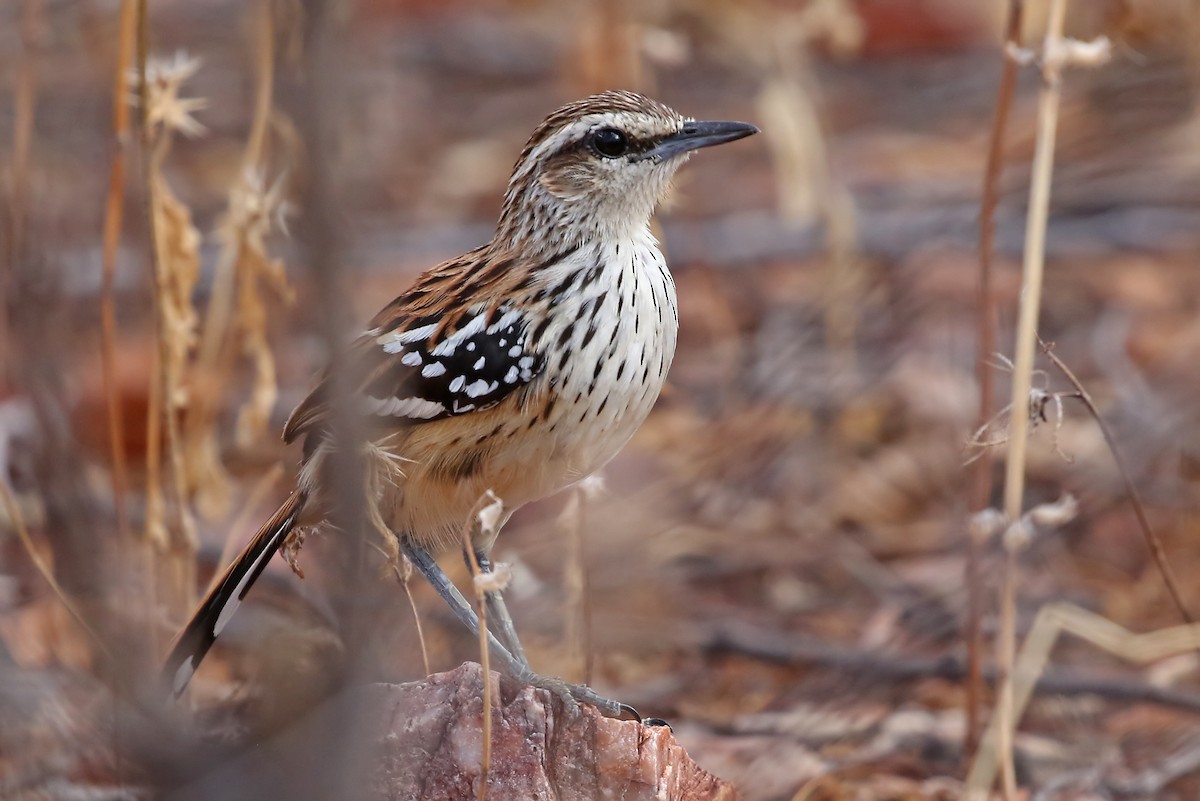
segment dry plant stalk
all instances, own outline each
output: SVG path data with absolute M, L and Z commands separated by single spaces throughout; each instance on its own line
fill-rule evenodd
M 978 426 L 985 426 L 992 416 L 992 374 L 989 359 L 995 351 L 996 323 L 992 264 L 994 253 L 995 216 L 999 195 L 999 176 L 1003 160 L 1005 132 L 1015 90 L 1018 64 L 1006 49 L 1020 44 L 1024 4 L 1023 0 L 1009 0 L 1005 38 L 1006 46 L 989 143 L 980 208 L 979 252 L 980 263 L 977 308 L 976 374 L 979 391 Z M 983 684 L 982 647 L 983 584 L 979 578 L 980 544 L 972 535 L 968 539 L 964 575 L 968 596 L 968 605 L 965 635 L 967 642 L 966 735 L 963 754 L 971 754 L 977 746 Z M 969 511 L 973 513 L 988 507 L 992 489 L 993 456 L 987 449 L 974 465 L 971 474 Z
M 1186 624 L 1148 633 L 1135 633 L 1095 613 L 1068 603 L 1051 603 L 1040 609 L 1024 641 L 1012 671 L 1014 682 L 1014 713 L 1018 720 L 1027 706 L 1039 679 L 1047 666 L 1052 650 L 1062 632 L 1070 633 L 1129 662 L 1142 665 L 1200 648 L 1200 624 Z M 983 737 L 967 780 L 967 801 L 985 801 L 989 796 L 997 769 L 998 744 L 1002 737 L 1002 720 L 994 717 Z
M 566 594 L 564 609 L 564 625 L 567 648 L 575 664 L 574 674 L 582 684 L 591 684 L 593 671 L 592 634 L 592 621 L 584 534 L 586 502 L 603 491 L 603 479 L 594 475 L 583 480 L 572 490 L 558 522 L 567 537 L 567 554 L 564 566 L 564 587 Z
M 1077 50 L 1063 38 L 1067 0 L 1052 0 L 1041 57 L 1043 83 L 1039 95 L 1036 139 L 1024 249 L 1024 261 L 1013 375 L 1011 408 L 1016 412 L 1028 401 L 1032 387 L 1034 349 L 1044 266 L 1046 233 L 1054 154 L 1054 145 L 1060 99 L 1062 70 L 1070 63 L 1099 63 L 1096 59 L 1084 61 Z M 1002 586 L 1001 617 L 998 651 L 1002 676 L 995 715 L 1001 733 L 995 745 L 1002 770 L 1004 797 L 1010 801 L 1017 796 L 1011 737 L 1014 726 L 1013 663 L 1015 651 L 1015 601 L 1017 578 L 1017 559 L 1014 551 L 1010 551 L 1006 560 Z M 1013 413 L 1011 422 L 1005 480 L 1004 513 L 1014 526 L 1020 523 L 1024 489 L 1024 475 L 1029 415 Z
M 197 315 L 192 303 L 192 294 L 199 272 L 199 234 L 192 223 L 190 210 L 175 197 L 163 173 L 163 165 L 175 133 L 194 136 L 205 130 L 191 115 L 205 106 L 205 100 L 180 98 L 181 85 L 198 70 L 199 62 L 179 52 L 170 60 L 147 61 L 148 37 L 145 0 L 140 1 L 137 89 L 141 120 L 143 169 L 148 207 L 155 316 L 156 358 L 153 367 L 149 401 L 147 446 L 146 537 L 156 554 L 167 554 L 166 560 L 157 564 L 160 588 L 171 588 L 167 609 L 181 612 L 193 603 L 195 580 L 195 530 L 188 503 L 188 485 L 179 420 L 188 400 L 185 380 L 187 361 L 196 340 Z M 164 440 L 170 463 L 176 510 L 174 528 L 166 525 L 160 456 Z
M 477 790 L 477 801 L 485 801 L 491 760 L 492 701 L 490 663 L 489 634 L 487 619 L 487 596 L 494 578 L 489 574 L 483 574 L 473 544 L 472 533 L 477 527 L 484 540 L 494 540 L 503 517 L 503 502 L 490 488 L 479 500 L 462 531 L 462 543 L 472 578 L 472 586 L 478 608 L 480 660 L 483 685 L 482 722 L 481 726 L 483 741 L 479 784 Z
M 1185 622 L 1190 624 L 1196 622 L 1184 601 L 1175 573 L 1171 567 L 1161 541 L 1153 530 L 1138 491 L 1126 466 L 1112 434 L 1090 395 L 1071 369 L 1054 353 L 1052 345 L 1038 339 L 1043 352 L 1075 388 L 1073 395 L 1083 403 L 1097 425 L 1118 469 L 1140 530 L 1167 588 L 1168 592 Z
M 230 341 L 237 341 L 242 355 L 249 358 L 254 366 L 254 382 L 250 399 L 238 413 L 236 444 L 244 450 L 263 438 L 277 395 L 275 364 L 268 342 L 269 305 L 260 291 L 265 286 L 278 298 L 290 303 L 292 296 L 282 262 L 267 255 L 266 238 L 274 228 L 282 228 L 287 206 L 283 199 L 283 180 L 268 186 L 264 177 L 274 78 L 274 29 L 271 5 L 265 2 L 258 5 L 256 61 L 257 78 L 254 116 L 243 159 L 241 178 L 230 190 L 227 208 L 216 233 L 221 245 L 210 299 L 197 352 L 195 372 L 211 390 L 196 396 L 187 420 L 186 451 L 191 488 L 199 512 L 212 520 L 228 514 L 231 482 L 221 458 L 218 440 L 218 415 L 222 388 L 230 382 L 237 354 Z
M 29 532 L 19 505 L 4 480 L 0 480 L 0 503 L 18 538 L 39 575 L 43 578 L 69 615 L 103 654 L 111 660 L 115 657 L 97 632 L 93 629 L 57 580 L 50 565 L 43 559 Z
M 118 328 L 115 304 L 115 270 L 123 218 L 125 179 L 125 152 L 130 130 L 130 117 L 127 96 L 129 70 L 133 59 L 137 10 L 134 0 L 122 0 L 119 15 L 119 33 L 113 91 L 113 126 L 112 157 L 105 206 L 102 272 L 99 302 L 101 329 L 101 364 L 105 397 L 111 464 L 110 476 L 116 514 L 120 548 L 124 549 L 130 542 L 130 531 L 125 497 L 128 484 L 128 469 L 126 461 L 124 423 L 120 406 L 120 394 L 116 372 L 116 345 Z

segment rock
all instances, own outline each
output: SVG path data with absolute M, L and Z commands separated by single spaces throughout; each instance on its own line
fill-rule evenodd
M 489 801 L 530 801 L 537 799 L 584 801 L 613 798 L 628 801 L 737 801 L 741 798 L 732 786 L 708 773 L 693 762 L 666 727 L 647 727 L 637 722 L 606 719 L 590 707 L 571 708 L 544 690 L 514 685 L 492 673 L 493 702 L 491 760 L 486 796 Z M 481 667 L 468 662 L 457 669 L 405 685 L 376 684 L 361 690 L 360 709 L 367 711 L 378 736 L 378 758 L 365 763 L 370 776 L 368 797 L 389 801 L 418 798 L 428 801 L 475 801 L 480 778 L 483 745 Z

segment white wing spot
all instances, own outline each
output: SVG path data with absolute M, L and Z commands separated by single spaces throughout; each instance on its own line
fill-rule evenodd
M 485 357 L 481 356 L 473 365 L 472 369 L 477 371 L 483 368 L 485 361 Z
M 504 377 L 505 383 L 511 384 L 516 382 L 519 372 L 517 366 L 513 365 L 507 372 Z
M 449 387 L 450 392 L 459 392 L 465 383 L 465 377 L 461 375 L 457 376 L 450 382 Z
M 506 313 L 497 321 L 487 328 L 488 332 L 493 334 L 510 327 L 519 320 L 521 315 L 519 311 L 515 310 L 511 310 Z
M 462 341 L 473 336 L 483 330 L 485 320 L 483 313 L 476 315 L 469 323 L 456 331 L 435 347 L 431 353 L 436 356 L 452 355 Z
M 465 387 L 465 391 L 469 396 L 474 398 L 489 392 L 489 386 L 487 381 L 483 379 L 478 379 Z
M 422 358 L 420 353 L 416 351 L 408 351 L 401 359 L 401 363 L 407 366 L 418 366 L 422 364 Z
M 522 349 L 519 343 L 508 350 L 508 356 L 511 358 L 516 358 L 521 355 Z
M 174 691 L 175 695 L 181 694 L 193 676 L 195 671 L 194 657 L 188 657 L 177 669 L 174 678 Z
M 446 373 L 446 367 L 440 362 L 433 362 L 424 366 L 421 372 L 422 377 L 431 378 L 440 376 Z

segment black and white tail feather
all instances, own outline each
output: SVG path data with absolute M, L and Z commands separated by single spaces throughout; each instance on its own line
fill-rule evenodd
M 237 609 L 245 595 L 295 526 L 306 501 L 306 496 L 298 490 L 293 492 L 256 534 L 239 556 L 224 572 L 175 641 L 163 667 L 164 678 L 169 682 L 174 696 L 178 697 L 186 688 L 200 663 Z

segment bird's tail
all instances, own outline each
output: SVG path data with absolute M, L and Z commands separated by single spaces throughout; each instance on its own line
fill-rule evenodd
M 181 694 L 191 679 L 196 669 L 236 610 L 245 595 L 295 526 L 307 497 L 298 490 L 293 492 L 256 534 L 246 547 L 224 572 L 194 613 L 186 626 L 176 639 L 164 664 L 163 673 L 175 696 Z

